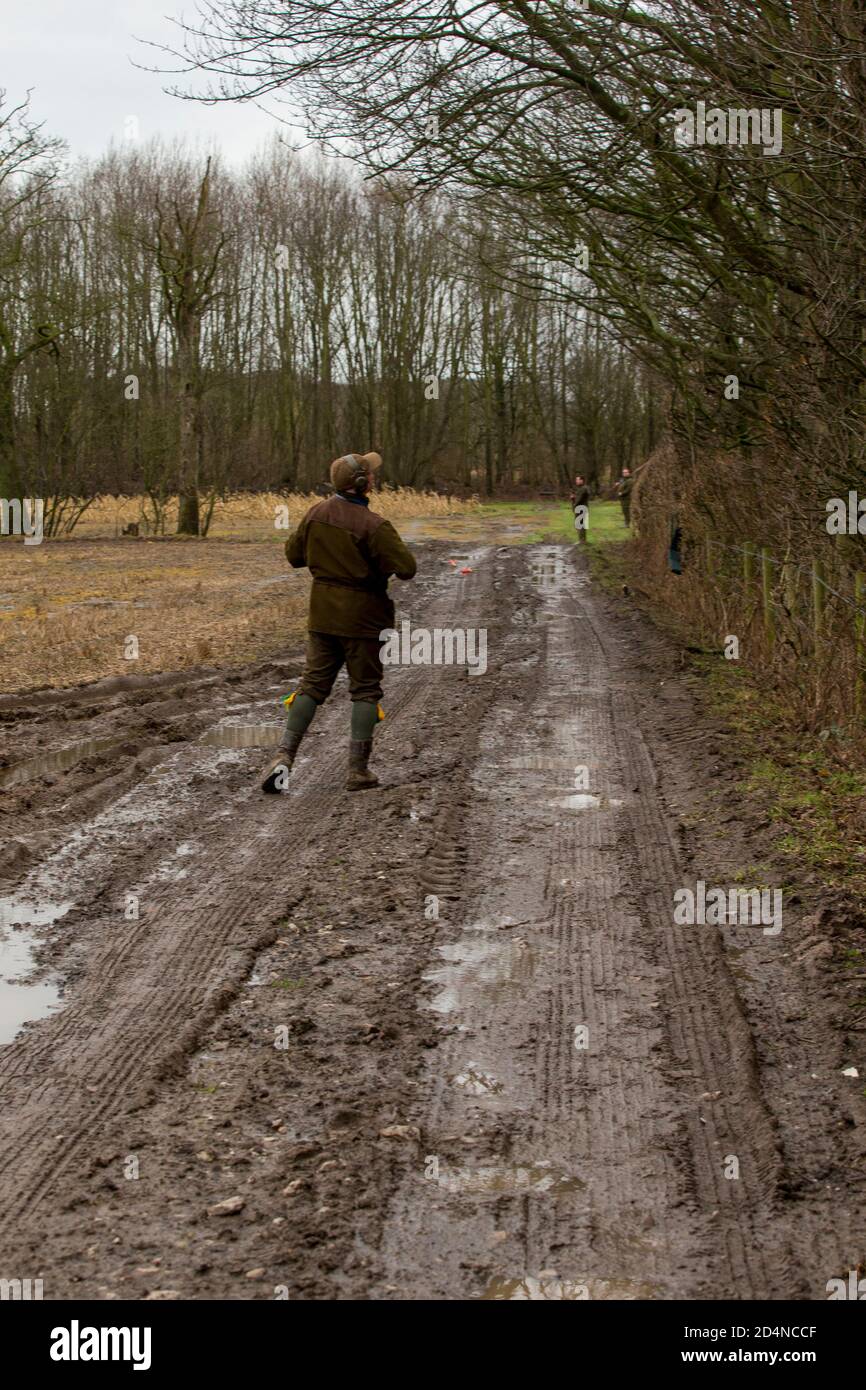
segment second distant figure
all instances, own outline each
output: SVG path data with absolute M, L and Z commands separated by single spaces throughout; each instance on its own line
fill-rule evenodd
M 588 528 L 590 493 L 590 489 L 582 475 L 576 475 L 573 489 L 570 495 L 571 504 L 575 519 L 574 524 L 577 531 L 580 543 L 586 543 L 588 539 Z

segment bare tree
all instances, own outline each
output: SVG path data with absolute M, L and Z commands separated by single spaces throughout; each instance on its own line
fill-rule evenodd
M 179 186 L 170 194 L 171 210 L 166 212 L 161 195 L 155 205 L 155 252 L 175 345 L 175 371 L 179 425 L 177 486 L 179 500 L 178 533 L 198 535 L 200 530 L 199 490 L 202 419 L 201 415 L 203 384 L 201 365 L 202 327 L 205 314 L 213 306 L 219 292 L 216 277 L 226 236 L 216 225 L 211 203 L 212 158 L 208 158 L 195 194 L 182 186 L 183 171 L 179 171 Z
M 30 121 L 27 101 L 11 108 L 5 104 L 5 94 L 0 90 L 0 497 L 22 497 L 24 480 L 16 443 L 14 384 L 21 367 L 35 354 L 58 352 L 56 325 L 51 321 L 36 321 L 23 287 L 22 266 L 30 241 L 57 211 L 47 198 L 56 176 L 60 143 L 42 135 L 41 127 Z

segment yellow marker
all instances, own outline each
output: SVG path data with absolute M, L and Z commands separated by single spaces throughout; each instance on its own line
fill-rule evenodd
M 377 710 L 378 720 L 381 721 L 385 719 L 385 713 L 380 703 L 377 703 Z

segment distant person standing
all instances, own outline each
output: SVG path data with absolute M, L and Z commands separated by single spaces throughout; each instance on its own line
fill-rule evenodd
M 588 528 L 590 493 L 589 487 L 582 475 L 576 475 L 574 482 L 574 488 L 570 495 L 570 500 L 574 516 L 574 524 L 581 544 L 586 544 L 588 540 Z
M 615 490 L 620 500 L 624 519 L 626 526 L 630 526 L 631 495 L 634 481 L 629 466 L 623 466 L 621 475 L 616 485 Z

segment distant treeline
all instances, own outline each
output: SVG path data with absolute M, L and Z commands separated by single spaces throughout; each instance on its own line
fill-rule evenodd
M 101 493 L 182 494 L 180 529 L 196 532 L 207 499 L 228 489 L 306 489 L 321 481 L 330 460 L 345 450 L 375 448 L 385 456 L 385 479 L 391 484 L 481 491 L 562 486 L 577 469 L 602 486 L 655 444 L 661 416 L 647 374 L 569 294 L 528 277 L 480 208 L 469 214 L 442 193 L 410 200 L 399 186 L 362 181 L 352 165 L 319 157 L 301 158 L 277 143 L 237 172 L 180 146 L 127 147 L 71 169 L 21 110 L 5 112 L 0 140 L 0 496 L 44 496 L 49 503 Z

